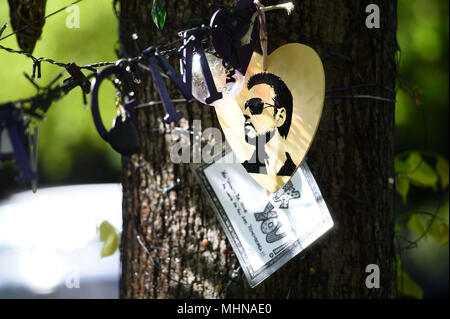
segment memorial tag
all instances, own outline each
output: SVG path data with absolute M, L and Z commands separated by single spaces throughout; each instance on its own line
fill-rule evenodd
M 203 164 L 195 169 L 203 189 L 211 201 L 220 222 L 231 244 L 251 287 L 255 287 L 305 248 L 315 241 L 333 226 L 333 222 L 323 198 L 311 172 L 305 161 L 301 165 L 290 181 L 274 194 L 267 193 L 265 189 L 247 173 L 244 167 L 233 156 L 232 151 L 212 164 Z

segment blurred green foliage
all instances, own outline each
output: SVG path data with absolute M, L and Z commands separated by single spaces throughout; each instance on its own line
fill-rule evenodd
M 395 140 L 397 157 L 396 155 L 397 190 L 396 211 L 398 218 L 396 237 L 402 264 L 398 283 L 400 294 L 405 296 L 422 297 L 422 290 L 424 298 L 448 296 L 448 278 L 449 256 L 448 231 L 449 202 L 448 183 L 448 89 L 449 83 L 448 66 L 449 0 L 398 0 L 398 40 L 401 51 L 399 58 L 399 74 L 398 78 L 399 90 L 397 95 Z
M 400 90 L 398 94 L 398 102 L 396 106 L 396 150 L 399 152 L 410 149 L 424 149 L 437 152 L 448 158 L 448 87 L 449 83 L 448 72 L 448 60 L 449 2 L 445 0 L 399 0 L 398 13 L 398 41 L 401 49 L 399 69 L 399 82 L 401 87 L 405 88 L 407 92 Z M 419 97 L 422 106 L 415 107 L 414 99 L 410 96 L 415 88 L 423 92 Z
M 47 120 L 39 123 L 39 171 L 41 184 L 80 183 L 118 181 L 120 174 L 120 156 L 116 153 L 100 138 L 95 129 L 89 109 L 84 109 L 80 87 L 75 89 L 52 105 L 47 114 Z M 102 61 L 113 61 L 117 59 L 114 51 L 117 41 L 118 21 L 113 13 L 111 0 L 97 0 L 95 1 L 83 1 L 78 4 L 80 11 L 80 28 L 66 28 L 66 22 L 72 11 L 63 11 L 47 19 L 43 31 L 41 39 L 37 42 L 33 55 L 37 57 L 49 57 L 59 62 L 75 62 L 79 65 Z M 21 55 L 0 51 L 0 101 L 4 102 L 33 96 L 36 91 L 29 81 L 23 76 L 23 72 L 32 73 L 32 61 Z M 106 127 L 110 127 L 115 114 L 113 86 L 106 82 L 102 87 L 99 98 L 102 114 Z M 42 79 L 37 83 L 41 86 L 46 86 L 63 68 L 42 62 Z M 0 24 L 10 21 L 7 1 L 0 1 Z M 46 14 L 50 13 L 73 1 L 47 1 Z M 19 49 L 14 35 L 2 41 L 3 46 Z M 10 25 L 2 35 L 8 35 L 13 30 Z M 8 183 L 15 183 L 11 178 Z M 67 73 L 63 78 L 70 77 Z

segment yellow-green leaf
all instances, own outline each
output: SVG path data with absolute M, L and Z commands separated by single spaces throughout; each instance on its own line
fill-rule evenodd
M 111 255 L 115 253 L 119 246 L 119 241 L 117 233 L 115 233 L 115 234 L 109 237 L 104 243 L 101 253 L 101 257 L 106 257 Z
M 417 283 L 405 272 L 403 270 L 401 267 L 401 263 L 398 263 L 397 276 L 397 288 L 400 295 L 406 296 L 414 298 L 421 299 L 423 298 L 423 291 Z
M 437 174 L 433 168 L 426 162 L 418 152 L 412 152 L 408 158 L 407 161 L 408 170 L 406 174 L 412 184 L 416 186 L 423 187 L 431 187 L 435 190 L 439 178 Z
M 105 221 L 102 222 L 98 228 L 98 231 L 100 236 L 100 240 L 102 241 L 106 241 L 108 237 L 109 237 L 111 233 L 115 233 L 116 231 L 115 227 L 112 224 L 105 220 Z
M 429 233 L 432 238 L 435 239 L 438 244 L 443 245 L 449 241 L 449 198 L 447 193 L 444 201 L 440 206 L 437 212 L 437 214 L 433 221 L 433 224 L 430 226 Z
M 442 188 L 445 189 L 449 184 L 449 164 L 447 160 L 443 157 L 438 155 L 437 159 L 436 170 L 438 172 Z
M 116 229 L 107 221 L 103 221 L 99 227 L 98 229 L 99 233 L 100 239 L 104 244 L 101 252 L 101 256 L 104 257 L 112 255 L 118 249 L 119 245 L 119 237 Z
M 408 178 L 401 176 L 397 179 L 396 184 L 396 192 L 401 196 L 404 203 L 406 203 L 407 195 L 409 191 L 410 187 L 410 183 L 408 179 Z
M 426 226 L 423 221 L 421 216 L 418 214 L 412 214 L 409 220 L 407 225 L 409 229 L 415 232 L 419 235 L 420 235 L 424 234 L 426 230 Z
M 434 239 L 438 244 L 443 245 L 449 241 L 449 203 L 448 192 L 445 196 L 444 203 L 440 202 L 440 206 L 436 212 L 432 214 L 420 213 L 412 212 L 409 220 L 407 225 L 409 229 L 420 235 L 426 234 L 424 237 L 430 237 Z
M 429 231 L 429 235 L 434 239 L 435 239 L 438 244 L 443 245 L 448 242 L 449 238 L 449 225 L 444 223 L 439 223 L 435 221 L 434 221 L 432 225 L 430 226 Z

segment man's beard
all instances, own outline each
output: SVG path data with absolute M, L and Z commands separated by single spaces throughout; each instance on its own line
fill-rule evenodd
M 245 142 L 256 147 L 265 145 L 266 144 L 272 139 L 275 134 L 275 129 L 271 129 L 271 130 L 261 134 L 258 134 L 254 136 L 249 136 L 247 132 L 248 131 L 244 129 L 245 133 Z

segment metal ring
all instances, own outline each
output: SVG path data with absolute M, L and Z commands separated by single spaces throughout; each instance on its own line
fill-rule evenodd
M 131 79 L 131 75 L 121 67 L 117 65 L 111 65 L 99 71 L 96 75 L 91 85 L 91 94 L 90 98 L 91 104 L 91 110 L 95 126 L 99 134 L 104 140 L 108 142 L 108 132 L 104 126 L 100 115 L 98 103 L 98 92 L 102 81 L 112 75 L 114 75 L 120 79 L 126 88 L 127 92 L 125 94 L 129 95 L 131 91 L 130 87 Z

